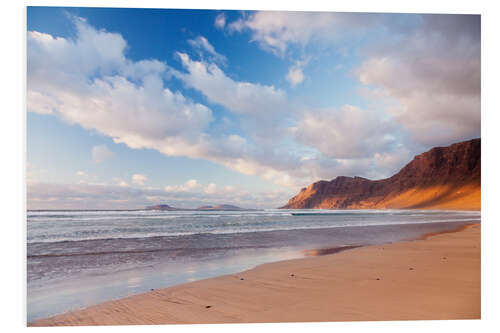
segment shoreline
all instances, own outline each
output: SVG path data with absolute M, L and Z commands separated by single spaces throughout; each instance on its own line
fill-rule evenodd
M 419 240 L 426 240 L 438 235 L 459 232 L 467 229 L 476 225 L 481 225 L 476 222 L 471 222 L 471 223 L 452 229 L 426 233 L 419 237 L 412 239 L 402 240 L 394 242 L 387 243 L 375 245 L 352 245 L 336 247 L 331 247 L 314 249 L 310 249 L 303 251 L 304 258 L 291 259 L 293 260 L 302 259 L 313 256 L 321 256 L 334 254 L 353 249 L 371 246 L 379 246 L 403 242 Z
M 480 223 L 472 223 L 453 230 L 426 234 L 419 239 L 380 245 L 337 249 L 317 249 L 318 253 L 302 258 L 269 263 L 241 272 L 177 285 L 102 303 L 85 308 L 33 321 L 27 326 L 120 325 L 157 324 L 232 323 L 332 321 L 447 319 L 480 319 Z

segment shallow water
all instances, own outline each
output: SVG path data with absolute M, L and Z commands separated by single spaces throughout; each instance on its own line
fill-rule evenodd
M 470 222 L 480 220 L 480 212 L 448 211 L 369 210 L 330 211 L 325 210 L 263 210 L 259 211 L 224 212 L 220 211 L 201 212 L 117 211 L 28 211 L 27 233 L 28 321 L 153 289 L 220 275 L 238 272 L 263 263 L 303 257 L 307 249 L 319 249 L 343 246 L 377 244 L 417 238 L 425 233 L 453 229 Z

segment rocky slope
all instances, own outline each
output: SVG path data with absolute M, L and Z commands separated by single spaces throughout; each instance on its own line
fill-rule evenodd
M 282 208 L 296 209 L 313 208 L 344 209 L 393 208 L 460 209 L 470 209 L 479 210 L 481 206 L 481 142 L 479 138 L 454 144 L 447 147 L 437 147 L 417 156 L 396 174 L 389 178 L 375 181 L 359 177 L 347 177 L 341 176 L 329 181 L 318 181 L 303 189 Z

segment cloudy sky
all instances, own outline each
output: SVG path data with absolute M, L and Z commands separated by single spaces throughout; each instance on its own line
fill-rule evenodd
M 29 7 L 27 13 L 27 183 L 28 209 L 88 209 L 137 208 L 160 203 L 183 207 L 227 203 L 252 208 L 271 208 L 281 206 L 301 188 L 316 180 L 355 175 L 376 179 L 390 176 L 411 160 L 412 156 L 435 146 L 448 144 L 480 136 L 480 17 L 475 15 L 372 14 L 354 13 L 221 11 Z

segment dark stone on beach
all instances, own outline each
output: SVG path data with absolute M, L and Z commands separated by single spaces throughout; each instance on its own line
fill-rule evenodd
M 414 270 L 414 268 L 410 267 L 409 270 Z
M 207 309 L 212 307 L 209 305 L 208 305 L 204 307 L 207 308 Z
M 244 280 L 244 278 L 240 278 L 240 280 Z
M 445 260 L 448 258 L 444 257 L 441 259 Z
M 290 274 L 291 278 L 292 277 L 296 276 L 294 274 Z
M 380 280 L 380 278 L 376 278 L 376 280 Z
M 154 289 L 149 289 L 152 291 L 154 291 Z

